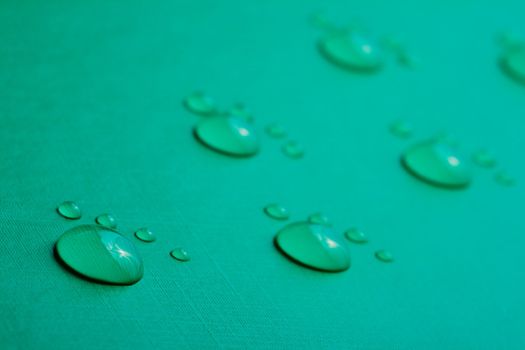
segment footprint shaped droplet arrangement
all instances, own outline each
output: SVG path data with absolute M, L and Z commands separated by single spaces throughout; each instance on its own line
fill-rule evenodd
M 331 272 L 339 272 L 347 270 L 350 266 L 350 256 L 346 247 L 337 240 L 333 231 L 327 226 L 312 224 L 308 222 L 296 222 L 288 225 L 278 232 L 275 238 L 275 244 L 281 252 L 292 260 L 300 264 L 313 269 Z
M 82 215 L 81 210 L 77 203 L 76 203 L 72 201 L 66 201 L 62 203 L 56 208 L 56 209 L 59 214 L 63 217 L 71 220 L 75 220 L 80 219 Z
M 454 147 L 452 147 L 446 143 L 434 139 L 419 143 L 411 147 L 402 155 L 401 160 L 402 164 L 406 170 L 417 178 L 430 184 L 447 188 L 462 188 L 468 186 L 471 182 L 472 177 L 470 168 L 467 164 L 465 160 Z
M 228 116 L 214 116 L 209 118 L 203 119 L 198 123 L 194 130 L 195 137 L 204 145 L 210 149 L 223 154 L 240 157 L 249 157 L 255 155 L 260 150 L 259 141 L 253 125 L 239 118 Z
M 272 218 L 276 220 L 281 220 L 283 221 L 288 219 L 290 215 L 288 210 L 284 207 L 278 204 L 268 204 L 264 209 L 264 211 L 268 217 Z
M 142 260 L 134 245 L 130 240 L 111 229 L 97 225 L 81 225 L 66 231 L 58 240 L 55 247 L 57 255 L 62 262 L 75 272 L 89 279 L 101 282 L 118 285 L 129 285 L 138 282 L 143 276 L 144 270 Z

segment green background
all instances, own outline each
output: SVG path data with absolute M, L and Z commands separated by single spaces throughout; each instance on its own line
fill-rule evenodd
M 499 31 L 513 29 L 525 36 L 521 2 L 432 1 L 258 1 L 49 1 L 1 1 L 0 6 L 0 245 L 0 347 L 9 349 L 136 348 L 183 349 L 187 348 L 518 349 L 525 348 L 524 186 L 525 88 L 504 76 L 496 63 L 501 50 L 493 39 Z M 52 246 L 64 231 L 80 223 L 89 223 L 102 212 L 113 212 L 126 237 L 142 225 L 151 228 L 159 238 L 153 245 L 135 241 L 146 263 L 144 280 L 128 288 L 93 284 L 67 272 L 53 259 Z M 198 119 L 183 108 L 181 99 L 198 88 L 214 96 L 222 107 L 241 101 L 253 110 L 259 130 L 274 120 L 284 125 L 292 138 L 305 145 L 305 159 L 289 160 L 279 151 L 282 143 L 261 135 L 262 153 L 251 159 L 230 158 L 208 150 L 194 140 L 191 131 Z M 309 270 L 289 262 L 272 245 L 272 237 L 283 224 L 265 217 L 261 209 L 269 202 L 279 202 L 291 209 L 293 222 L 319 210 L 329 215 L 339 233 L 354 224 L 366 231 L 371 242 L 364 246 L 350 245 L 353 265 L 346 273 L 328 274 Z M 399 166 L 399 155 L 408 145 L 443 130 L 453 133 L 467 153 L 484 146 L 496 152 L 500 164 L 518 179 L 518 186 L 506 189 L 493 181 L 494 170 L 476 169 L 472 187 L 460 192 L 431 187 L 411 177 Z M 376 35 L 398 34 L 421 61 L 416 70 L 405 69 L 391 60 L 382 72 L 369 76 L 348 73 L 324 61 L 314 46 L 321 33 L 308 23 L 309 15 L 323 9 L 328 18 L 341 25 L 357 18 Z M 85 211 L 81 222 L 69 222 L 55 214 L 55 206 L 64 200 L 76 200 Z M 401 117 L 415 124 L 415 137 L 408 141 L 397 139 L 388 133 L 388 124 Z M 168 256 L 170 249 L 181 245 L 193 256 L 190 263 L 179 263 Z M 390 265 L 377 261 L 372 253 L 381 247 L 391 250 L 397 260 Z

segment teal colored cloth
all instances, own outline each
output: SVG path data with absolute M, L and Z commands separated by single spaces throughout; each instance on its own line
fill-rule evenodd
M 515 30 L 525 38 L 523 1 L 432 1 L 224 1 L 1 1 L 0 6 L 0 285 L 0 348 L 5 349 L 269 349 L 525 349 L 525 224 L 523 219 L 525 185 L 525 88 L 504 75 L 496 63 L 501 52 L 495 37 L 500 31 Z M 53 258 L 53 245 L 64 231 L 106 212 L 113 213 L 123 234 L 134 241 L 143 257 L 146 275 L 137 285 L 120 287 L 96 284 L 74 276 Z M 320 273 L 292 263 L 276 250 L 271 240 L 284 223 L 269 219 L 261 209 L 273 201 L 289 207 L 292 222 L 302 220 L 315 211 L 327 214 L 338 234 L 355 225 L 365 231 L 370 241 L 364 245 L 349 244 L 353 266 L 344 273 Z M 399 66 L 391 56 L 383 70 L 375 75 L 351 74 L 327 62 L 315 48 L 321 32 L 309 23 L 309 15 L 324 9 L 327 18 L 343 25 L 356 19 L 375 36 L 396 35 L 420 61 L 414 70 Z M 499 163 L 496 169 L 474 168 L 474 182 L 467 190 L 444 190 L 424 184 L 404 171 L 398 162 L 402 150 L 443 130 L 453 133 L 467 155 L 479 148 L 493 149 Z M 222 109 L 241 101 L 253 111 L 261 139 L 261 154 L 247 159 L 231 158 L 206 149 L 193 138 L 192 129 L 199 119 L 184 109 L 181 100 L 196 89 L 212 94 Z M 264 127 L 273 121 L 284 125 L 290 138 L 305 146 L 305 158 L 294 161 L 281 154 L 282 143 L 264 134 Z M 54 211 L 63 200 L 76 200 L 85 214 L 79 222 L 66 221 Z M 399 118 L 414 124 L 414 136 L 406 141 L 390 135 L 388 125 Z M 493 179 L 497 168 L 507 169 L 518 181 L 514 188 L 501 187 Z M 139 227 L 149 227 L 159 238 L 149 245 L 132 237 Z M 186 249 L 193 259 L 183 264 L 168 255 L 177 246 Z M 389 265 L 373 258 L 377 249 L 389 249 L 396 260 Z

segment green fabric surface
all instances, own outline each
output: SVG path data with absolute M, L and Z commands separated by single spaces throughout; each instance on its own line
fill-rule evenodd
M 178 349 L 237 348 L 356 349 L 525 349 L 524 164 L 525 88 L 504 76 L 497 65 L 500 49 L 494 39 L 498 32 L 513 28 L 525 36 L 523 2 L 491 1 L 258 1 L 1 1 L 0 6 L 0 245 L 0 349 Z M 92 221 L 106 211 L 116 216 L 121 232 L 135 242 L 144 260 L 145 276 L 138 284 L 125 287 L 96 284 L 77 277 L 59 265 L 53 256 L 53 245 L 65 230 Z M 265 217 L 262 208 L 273 201 L 289 207 L 293 222 L 319 211 L 329 216 L 337 233 L 356 225 L 371 239 L 367 245 L 350 245 L 353 266 L 344 273 L 320 273 L 292 263 L 273 247 L 273 236 L 284 224 Z M 315 49 L 321 33 L 307 22 L 311 13 L 324 9 L 328 18 L 341 25 L 357 18 L 375 34 L 398 34 L 422 61 L 416 69 L 404 69 L 390 60 L 384 70 L 371 76 L 348 73 L 328 63 Z M 516 188 L 503 188 L 493 180 L 494 170 L 475 169 L 473 184 L 466 190 L 442 190 L 418 181 L 399 166 L 399 155 L 407 147 L 444 129 L 454 134 L 467 154 L 483 146 L 496 152 L 499 163 L 519 180 Z M 202 88 L 224 106 L 243 101 L 254 113 L 261 134 L 261 153 L 252 158 L 236 159 L 212 152 L 194 140 L 192 129 L 199 119 L 184 109 L 181 102 L 185 95 Z M 285 126 L 291 138 L 305 145 L 304 159 L 287 159 L 280 150 L 282 143 L 263 134 L 264 125 L 277 121 Z M 54 211 L 63 200 L 76 200 L 85 214 L 79 222 L 66 221 Z M 414 137 L 407 141 L 389 135 L 388 124 L 401 117 L 414 123 Z M 132 236 L 139 227 L 150 227 L 158 241 L 147 245 Z M 192 261 L 180 264 L 168 255 L 174 247 L 184 247 L 191 255 Z M 382 247 L 394 253 L 395 263 L 381 264 L 372 254 Z

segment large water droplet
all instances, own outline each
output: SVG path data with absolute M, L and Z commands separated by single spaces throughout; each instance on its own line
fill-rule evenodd
M 180 248 L 176 248 L 171 251 L 170 254 L 174 259 L 184 262 L 188 261 L 191 259 L 189 255 L 184 249 Z
M 384 59 L 380 47 L 372 39 L 357 31 L 351 31 L 344 33 L 332 34 L 320 40 L 319 45 L 319 49 L 326 59 L 335 64 L 343 68 L 356 71 L 371 72 L 378 70 L 382 66 Z
M 264 212 L 270 217 L 277 220 L 286 220 L 290 217 L 288 210 L 284 207 L 280 205 L 276 204 L 269 204 L 271 205 L 267 205 L 264 209 Z
M 57 207 L 57 212 L 62 216 L 65 218 L 73 220 L 80 219 L 82 215 L 80 207 L 74 202 L 70 201 L 66 201 L 62 203 Z
M 156 237 L 152 231 L 147 228 L 141 228 L 135 232 L 135 236 L 140 240 L 148 243 L 152 242 L 156 240 Z
M 58 257 L 71 269 L 83 276 L 96 281 L 120 285 L 127 285 L 136 283 L 143 277 L 143 264 L 139 254 L 132 242 L 115 231 L 96 225 L 81 225 L 67 231 L 60 237 L 55 246 Z
M 504 72 L 510 77 L 523 84 L 525 84 L 525 46 L 521 46 L 519 47 L 513 48 L 506 51 L 500 60 L 501 66 Z
M 98 216 L 97 216 L 95 220 L 98 224 L 111 229 L 115 229 L 117 226 L 116 220 L 112 215 L 108 214 L 102 214 Z
M 333 231 L 328 227 L 321 225 L 312 224 L 307 222 L 298 222 L 285 226 L 282 230 L 278 232 L 275 238 L 275 243 L 279 250 L 294 261 L 311 268 L 323 271 L 336 272 L 347 270 L 350 266 L 350 257 L 347 249 L 335 239 Z
M 200 115 L 211 115 L 217 113 L 217 108 L 214 100 L 209 96 L 201 92 L 195 92 L 190 95 L 184 99 L 183 103 L 186 108 L 191 112 Z
M 241 119 L 233 117 L 216 116 L 216 117 L 207 118 L 200 121 L 195 128 L 194 133 L 197 139 L 203 144 L 213 150 L 232 156 L 246 157 L 255 155 L 259 149 L 259 142 L 254 129 L 251 124 Z
M 355 243 L 362 244 L 368 242 L 368 240 L 364 232 L 356 228 L 349 228 L 345 233 L 345 237 L 350 241 Z
M 467 186 L 471 181 L 471 175 L 470 168 L 454 148 L 445 143 L 434 140 L 431 140 L 417 144 L 406 151 L 402 156 L 401 161 L 405 168 L 413 175 L 419 179 L 431 184 L 438 186 L 452 188 L 459 188 Z
M 379 250 L 375 252 L 375 257 L 380 261 L 388 263 L 393 261 L 394 260 L 393 256 L 389 251 L 385 250 Z

